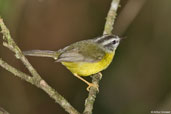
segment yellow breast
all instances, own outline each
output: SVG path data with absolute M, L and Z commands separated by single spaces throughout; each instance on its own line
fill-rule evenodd
M 89 76 L 93 74 L 97 73 L 107 68 L 112 61 L 114 56 L 114 53 L 107 53 L 102 60 L 94 63 L 78 62 L 62 62 L 63 65 L 67 67 L 67 69 L 68 69 L 73 73 L 75 73 L 79 75 L 80 76 Z

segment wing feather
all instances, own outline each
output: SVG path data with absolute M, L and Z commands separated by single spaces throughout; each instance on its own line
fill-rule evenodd
M 71 45 L 63 49 L 62 52 L 59 56 L 56 62 L 95 62 L 99 61 L 104 57 L 105 53 L 105 51 L 103 49 L 93 42 L 93 43 L 90 41 L 80 41 L 82 42 L 78 42 Z

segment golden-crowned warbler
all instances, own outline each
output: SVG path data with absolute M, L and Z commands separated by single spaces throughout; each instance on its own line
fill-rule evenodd
M 103 36 L 92 39 L 85 40 L 77 42 L 74 43 L 62 49 L 60 49 L 56 51 L 42 50 L 38 50 L 24 51 L 23 54 L 26 55 L 31 56 L 50 57 L 54 58 L 57 61 L 55 62 L 60 62 L 78 78 L 88 84 L 87 90 L 89 90 L 90 87 L 93 86 L 97 88 L 97 85 L 95 85 L 87 81 L 80 76 L 89 76 L 93 74 L 98 73 L 103 70 L 107 68 L 112 61 L 115 54 L 115 50 L 116 50 L 120 42 L 120 40 L 122 39 L 115 35 L 103 35 Z

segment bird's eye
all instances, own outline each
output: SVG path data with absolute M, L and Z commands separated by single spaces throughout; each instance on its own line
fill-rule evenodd
M 111 43 L 116 44 L 116 41 L 115 40 Z

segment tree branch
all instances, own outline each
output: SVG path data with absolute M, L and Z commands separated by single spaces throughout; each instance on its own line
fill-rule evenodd
M 113 27 L 115 20 L 115 19 L 117 15 L 117 13 L 116 13 L 119 6 L 119 4 L 120 0 L 112 0 L 112 1 L 108 14 L 106 18 L 106 21 L 103 34 L 112 34 Z
M 21 78 L 22 79 L 30 83 L 43 90 L 44 91 L 62 107 L 69 113 L 72 114 L 79 114 L 79 113 L 67 100 L 51 87 L 44 81 L 33 67 L 29 62 L 26 57 L 22 54 L 22 52 L 16 44 L 12 38 L 9 31 L 5 25 L 2 19 L 0 17 L 0 24 L 1 32 L 3 35 L 3 45 L 8 48 L 15 53 L 16 57 L 17 58 L 21 60 L 22 62 L 26 67 L 32 75 L 33 76 L 30 76 L 22 72 L 11 66 L 4 61 L 0 58 L 0 66 L 7 70 L 16 76 Z
M 103 34 L 112 34 L 113 27 L 117 13 L 116 13 L 119 6 L 119 4 L 120 0 L 112 0 L 110 8 L 107 16 L 105 25 Z M 98 90 L 92 87 L 91 86 L 89 93 L 89 94 L 86 100 L 85 101 L 85 108 L 83 114 L 92 114 L 93 107 L 95 100 Z M 92 83 L 100 85 L 99 84 L 99 82 L 101 79 L 100 73 L 96 74 L 95 73 L 92 77 Z
M 96 88 L 90 88 L 89 94 L 86 100 L 85 101 L 85 108 L 83 114 L 92 114 L 93 106 L 95 101 L 96 95 L 98 92 Z M 102 76 L 102 75 L 98 73 L 93 75 L 92 76 L 92 83 L 95 84 L 99 85 L 99 81 L 101 80 Z
M 0 58 L 0 66 L 5 69 L 7 70 L 16 76 L 32 84 L 33 84 L 33 82 L 32 77 L 24 73 L 9 65 L 9 64 L 2 60 L 2 58 Z

